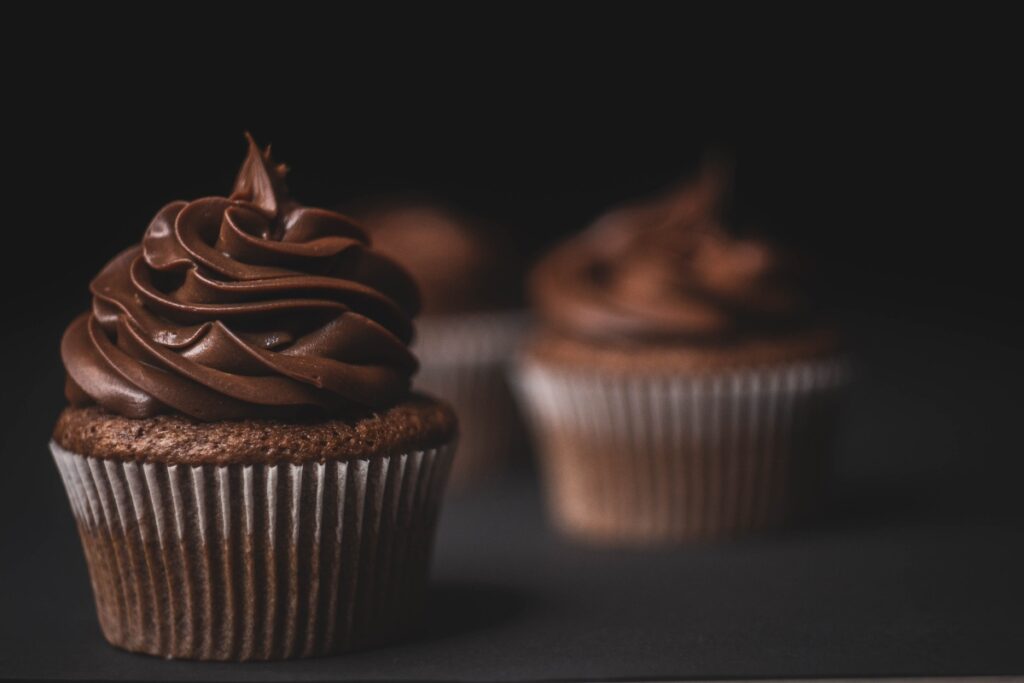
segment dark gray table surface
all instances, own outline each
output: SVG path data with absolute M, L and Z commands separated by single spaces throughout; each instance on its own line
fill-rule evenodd
M 56 471 L 47 460 L 45 433 L 60 403 L 49 397 L 60 371 L 47 374 L 5 433 L 5 457 L 19 458 L 32 493 L 18 482 L 6 481 L 0 573 L 0 677 L 72 679 L 227 680 L 491 680 L 500 681 L 976 674 L 1024 673 L 1024 517 L 1021 498 L 1019 364 L 1015 350 L 974 338 L 936 336 L 928 329 L 885 329 L 859 337 L 859 372 L 838 446 L 835 485 L 828 509 L 810 525 L 781 534 L 660 551 L 610 552 L 569 543 L 547 530 L 536 482 L 527 468 L 474 494 L 448 499 L 442 520 L 431 596 L 421 632 L 404 643 L 340 657 L 283 663 L 211 664 L 166 661 L 120 652 L 104 644 L 96 623 L 84 565 Z

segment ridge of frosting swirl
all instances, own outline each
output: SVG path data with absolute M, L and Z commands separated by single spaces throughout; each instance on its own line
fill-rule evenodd
M 553 250 L 532 272 L 529 290 L 543 320 L 564 333 L 588 339 L 617 343 L 660 343 L 699 342 L 727 339 L 757 331 L 783 330 L 803 320 L 811 309 L 798 284 L 803 266 L 794 257 L 760 240 L 732 236 L 723 225 L 722 202 L 726 178 L 719 168 L 708 168 L 692 183 L 677 188 L 656 199 L 614 210 L 601 217 L 592 227 Z
M 408 349 L 420 294 L 409 275 L 394 262 L 372 250 L 366 232 L 342 214 L 300 205 L 289 198 L 284 184 L 285 166 L 272 163 L 269 147 L 262 153 L 249 136 L 249 150 L 230 196 L 171 202 L 152 219 L 141 243 L 120 253 L 91 281 L 92 310 L 74 320 L 64 334 L 60 350 L 67 373 L 66 394 L 72 405 L 94 405 L 136 419 L 174 411 L 204 421 L 258 417 L 330 416 L 391 406 L 406 394 L 418 363 Z

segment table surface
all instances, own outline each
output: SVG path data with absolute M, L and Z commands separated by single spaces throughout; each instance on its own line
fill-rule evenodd
M 168 661 L 120 652 L 106 645 L 99 632 L 76 535 L 52 464 L 25 465 L 39 491 L 17 502 L 24 521 L 6 524 L 0 547 L 0 677 L 66 679 L 532 681 L 1011 674 L 1024 673 L 1024 518 L 1019 490 L 1021 469 L 1014 422 L 1020 402 L 1013 390 L 1019 367 L 1013 350 L 976 339 L 934 339 L 927 330 L 884 330 L 860 337 L 858 370 L 838 448 L 835 484 L 828 510 L 810 525 L 786 533 L 658 551 L 606 551 L 570 543 L 547 529 L 536 481 L 527 467 L 474 493 L 449 497 L 442 517 L 430 601 L 420 632 L 403 643 L 339 657 L 280 663 L 214 664 Z M 58 408 L 46 415 L 6 427 L 5 448 L 23 447 L 30 458 L 45 462 L 45 434 L 37 434 Z

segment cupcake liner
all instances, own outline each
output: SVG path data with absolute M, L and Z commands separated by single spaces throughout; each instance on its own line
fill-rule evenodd
M 525 430 L 507 381 L 508 362 L 518 347 L 526 322 L 524 313 L 506 312 L 422 317 L 418 323 L 418 334 L 413 349 L 422 363 L 416 379 L 417 387 L 450 402 L 458 415 L 460 423 L 459 456 L 453 467 L 450 485 L 455 489 L 467 487 L 494 474 L 527 446 Z
M 411 625 L 423 600 L 439 508 L 454 446 L 399 455 L 303 464 L 196 466 L 114 461 L 76 455 L 51 442 L 50 446 L 70 500 L 87 560 L 101 628 L 108 641 L 125 649 L 174 658 L 217 660 L 279 659 L 322 655 L 367 646 L 398 636 Z
M 526 360 L 518 371 L 516 383 L 536 438 L 550 506 L 556 525 L 573 535 L 609 542 L 653 543 L 726 536 L 748 531 L 778 527 L 810 507 L 821 490 L 828 463 L 827 452 L 837 415 L 838 399 L 848 373 L 844 360 L 831 359 L 767 367 L 694 374 L 652 375 L 556 369 L 536 360 Z

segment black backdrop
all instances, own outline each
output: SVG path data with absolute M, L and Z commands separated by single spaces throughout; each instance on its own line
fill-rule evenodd
M 915 329 L 914 371 L 925 390 L 943 391 L 950 376 L 978 375 L 983 365 L 986 413 L 965 420 L 957 449 L 942 454 L 942 480 L 949 482 L 968 473 L 970 499 L 1012 498 L 1023 468 L 1010 426 L 1019 400 L 1019 209 L 1005 206 L 1019 193 L 1009 59 L 1014 53 L 992 27 L 919 24 L 913 16 L 881 37 L 871 33 L 833 46 L 830 32 L 789 51 L 771 37 L 746 51 L 737 37 L 684 54 L 675 43 L 689 35 L 630 33 L 641 49 L 623 44 L 621 31 L 609 27 L 583 51 L 556 45 L 552 57 L 536 55 L 525 34 L 494 60 L 481 57 L 485 36 L 439 63 L 420 59 L 443 42 L 430 34 L 418 50 L 394 53 L 395 36 L 369 50 L 306 55 L 296 64 L 270 69 L 284 47 L 267 45 L 226 62 L 152 66 L 135 61 L 144 53 L 183 48 L 182 35 L 173 43 L 147 39 L 118 51 L 78 45 L 50 69 L 18 73 L 7 104 L 17 119 L 5 128 L 9 155 L 8 216 L 0 271 L 8 376 L 0 407 L 4 469 L 0 476 L 1 552 L 30 547 L 46 556 L 38 532 L 68 526 L 66 502 L 43 446 L 63 399 L 58 344 L 64 325 L 88 305 L 87 282 L 112 254 L 138 239 L 153 213 L 168 200 L 227 192 L 244 151 L 243 131 L 249 130 L 291 167 L 290 188 L 304 203 L 328 205 L 369 194 L 418 190 L 456 203 L 509 228 L 528 258 L 581 227 L 610 205 L 655 191 L 694 170 L 709 149 L 735 156 L 741 217 L 814 255 L 827 275 L 825 287 L 853 327 L 898 321 Z M 1000 504 L 998 518 L 1019 521 L 1019 508 Z M 998 362 L 970 356 L 978 349 L 999 349 Z M 978 50 L 958 41 L 967 34 L 985 42 Z M 901 44 L 915 30 L 929 44 Z M 959 416 L 936 411 L 934 420 L 956 423 Z
M 760 42 L 747 44 L 741 32 L 722 42 L 693 42 L 695 27 L 669 42 L 673 29 L 648 16 L 588 34 L 577 44 L 560 35 L 515 35 L 516 52 L 482 34 L 456 46 L 428 31 L 412 44 L 399 32 L 382 41 L 331 46 L 278 63 L 286 44 L 263 45 L 265 52 L 217 58 L 230 43 L 217 30 L 175 57 L 152 65 L 149 56 L 168 56 L 155 36 L 101 51 L 94 35 L 47 71 L 14 70 L 9 110 L 16 118 L 4 128 L 13 216 L 20 229 L 7 232 L 22 255 L 45 263 L 48 277 L 34 279 L 31 288 L 15 287 L 21 271 L 3 269 L 5 310 L 30 324 L 42 314 L 66 314 L 87 304 L 84 284 L 114 252 L 138 239 L 153 213 L 168 200 L 226 192 L 244 151 L 242 132 L 248 130 L 292 167 L 291 188 L 304 203 L 330 205 L 360 195 L 417 189 L 456 202 L 512 229 L 527 256 L 581 227 L 610 205 L 657 191 L 693 171 L 708 150 L 736 158 L 739 218 L 812 252 L 825 267 L 841 301 L 869 308 L 884 306 L 959 327 L 979 326 L 985 334 L 1008 335 L 1015 331 L 1006 305 L 1016 301 L 1012 213 L 1004 209 L 1016 192 L 1013 159 L 1019 144 L 1007 68 L 1012 51 L 1000 35 L 950 21 L 889 16 L 876 27 L 859 15 L 845 17 L 851 30 L 868 31 L 845 39 L 824 31 L 798 44 L 759 30 Z M 959 36 L 987 39 L 984 45 L 950 43 L 945 37 L 955 28 Z M 918 26 L 918 42 L 905 42 L 907 29 Z

